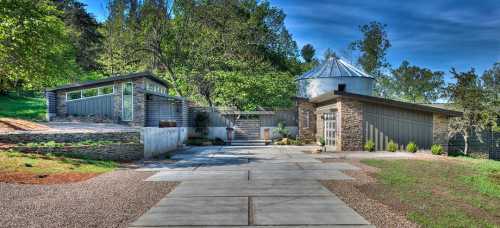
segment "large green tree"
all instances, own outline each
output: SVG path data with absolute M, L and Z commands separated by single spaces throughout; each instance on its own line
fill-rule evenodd
M 386 59 L 387 51 L 391 46 L 386 30 L 387 25 L 374 21 L 364 25 L 359 28 L 363 35 L 362 39 L 355 41 L 351 43 L 351 48 L 361 53 L 358 62 L 366 72 L 376 77 L 376 84 L 375 89 L 376 95 L 386 97 L 390 96 L 388 89 L 390 87 L 391 79 L 384 73 L 384 69 L 390 68 L 390 66 Z
M 315 53 L 316 51 L 312 44 L 307 44 L 303 46 L 301 50 L 301 55 L 305 62 L 307 63 L 311 63 L 314 59 Z
M 19 88 L 40 90 L 46 87 L 52 86 L 71 80 L 74 76 L 78 69 L 74 56 L 74 50 L 69 37 L 69 32 L 64 23 L 59 16 L 63 13 L 54 6 L 51 1 L 43 0 L 36 1 L 28 0 L 1 0 L 0 6 L 0 91 L 4 93 L 5 91 Z
M 404 100 L 416 103 L 432 103 L 441 97 L 444 89 L 444 72 L 438 71 L 432 71 L 429 69 L 412 65 L 407 61 L 403 61 L 401 65 L 396 69 L 392 70 L 392 74 L 394 82 L 392 84 L 394 96 Z

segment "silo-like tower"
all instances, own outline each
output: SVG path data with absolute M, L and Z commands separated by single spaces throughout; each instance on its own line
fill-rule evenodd
M 336 91 L 343 91 L 358 94 L 371 96 L 375 81 L 373 77 L 343 60 L 336 57 L 330 57 L 330 58 L 297 78 L 298 86 L 298 97 L 311 98 L 330 92 Z

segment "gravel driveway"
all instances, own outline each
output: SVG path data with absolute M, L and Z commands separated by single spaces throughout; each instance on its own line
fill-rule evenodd
M 130 170 L 120 170 L 107 173 L 83 182 L 61 185 L 24 185 L 0 183 L 0 227 L 125 227 L 155 204 L 177 185 L 173 182 L 146 182 L 142 181 L 153 174 L 148 172 L 138 172 Z

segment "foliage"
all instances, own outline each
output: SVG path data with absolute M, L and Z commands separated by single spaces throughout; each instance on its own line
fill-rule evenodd
M 79 71 L 76 62 L 75 64 L 74 50 L 69 37 L 69 32 L 64 23 L 59 17 L 62 12 L 55 7 L 52 3 L 47 0 L 34 1 L 28 0 L 6 0 L 0 2 L 0 93 L 4 93 L 8 90 L 23 88 L 24 89 L 41 89 L 74 79 L 74 74 Z
M 383 91 L 390 85 L 390 81 L 385 79 L 382 70 L 389 67 L 386 58 L 387 51 L 391 46 L 386 30 L 387 25 L 374 21 L 364 25 L 359 28 L 363 35 L 363 39 L 352 42 L 350 47 L 354 50 L 361 52 L 361 56 L 359 57 L 358 62 L 367 73 L 373 75 L 377 79 L 375 90 L 377 94 L 385 97 L 388 95 Z
M 485 124 L 492 128 L 495 132 L 500 132 L 500 79 L 500 62 L 497 62 L 489 69 L 485 71 L 481 77 L 482 85 L 483 90 L 485 94 L 485 100 L 483 101 L 485 104 L 485 112 L 483 112 L 483 116 Z
M 456 83 L 448 85 L 447 92 L 450 100 L 456 108 L 463 112 L 463 116 L 455 118 L 449 123 L 450 129 L 450 135 L 462 135 L 465 143 L 464 154 L 467 155 L 468 151 L 469 138 L 473 132 L 480 136 L 482 131 L 486 126 L 487 116 L 485 104 L 486 97 L 485 90 L 482 89 L 480 80 L 473 69 L 467 72 L 458 72 L 454 69 L 452 69 L 453 78 L 456 80 Z
M 187 139 L 186 144 L 190 145 L 197 146 L 211 145 L 213 143 L 210 140 L 204 137 L 191 137 L 193 138 L 188 138 L 188 141 Z
M 213 141 L 212 139 L 212 144 L 215 145 L 225 145 L 224 139 L 223 141 L 221 138 L 216 137 Z
M 288 128 L 286 128 L 286 125 L 284 121 L 279 121 L 276 128 L 273 129 L 273 132 L 279 134 L 281 138 L 288 138 L 290 134 L 290 132 Z
M 319 142 L 321 146 L 325 146 L 326 144 L 325 138 L 324 137 L 320 137 Z
M 415 103 L 431 103 L 437 100 L 442 95 L 444 88 L 444 72 L 438 71 L 433 72 L 429 69 L 412 65 L 407 61 L 403 61 L 399 68 L 392 70 L 392 74 L 394 83 L 390 83 L 394 86 L 393 96 L 408 101 Z
M 0 117 L 6 117 L 22 119 L 33 120 L 38 121 L 45 120 L 46 116 L 46 103 L 45 99 L 41 98 L 20 97 L 8 95 L 4 95 L 0 97 Z
M 375 145 L 374 141 L 370 139 L 371 140 L 367 140 L 363 148 L 364 148 L 365 152 L 366 151 L 372 152 L 375 151 Z
M 378 168 L 382 170 L 375 175 L 379 184 L 376 189 L 381 189 L 371 194 L 376 200 L 391 205 L 398 205 L 408 210 L 408 218 L 423 227 L 494 227 L 497 222 L 494 216 L 500 214 L 500 185 L 498 181 L 498 173 L 500 173 L 500 162 L 482 159 L 456 158 L 457 159 L 428 161 L 424 160 L 361 160 L 364 163 Z
M 0 154 L 0 172 L 22 172 L 39 174 L 70 173 L 102 173 L 112 171 L 119 166 L 116 162 L 104 160 L 94 160 L 86 158 L 82 158 L 66 155 L 60 155 L 48 154 L 44 155 L 40 154 L 34 154 L 22 153 L 14 151 L 5 151 Z
M 415 142 L 410 141 L 406 146 L 406 151 L 409 152 L 413 153 L 417 152 L 418 148 L 418 147 Z
M 194 123 L 195 131 L 200 134 L 201 134 L 202 137 L 205 137 L 208 133 L 209 114 L 206 112 L 198 112 L 195 117 Z
M 392 152 L 396 152 L 398 148 L 398 144 L 397 144 L 392 140 L 390 140 L 387 146 L 387 151 Z
M 301 50 L 301 55 L 305 62 L 308 63 L 312 62 L 314 59 L 315 53 L 316 51 L 312 44 L 307 44 L 303 46 Z
M 444 150 L 442 146 L 443 145 L 437 144 L 433 144 L 435 145 L 432 145 L 431 149 L 431 153 L 434 155 L 439 155 L 443 154 Z

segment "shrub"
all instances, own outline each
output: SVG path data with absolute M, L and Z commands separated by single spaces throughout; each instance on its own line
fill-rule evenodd
M 224 140 L 223 140 L 220 138 L 216 137 L 212 142 L 213 145 L 223 145 L 225 144 Z
M 186 142 L 188 145 L 199 146 L 203 145 L 208 142 L 211 142 L 208 139 L 204 138 L 189 138 Z
M 387 146 L 387 151 L 391 152 L 395 152 L 398 148 L 398 144 L 397 144 L 392 140 L 390 140 Z
M 408 143 L 406 147 L 406 151 L 413 153 L 415 153 L 418 149 L 418 148 L 415 142 L 411 142 L 409 143 Z
M 325 138 L 323 137 L 322 136 L 319 140 L 319 142 L 321 146 L 325 146 L 326 144 Z
M 369 140 L 365 143 L 364 147 L 365 151 L 367 151 L 371 152 L 375 151 L 375 144 L 373 140 Z
M 280 135 L 281 138 L 288 138 L 290 133 L 289 129 L 288 128 L 287 129 L 284 121 L 280 121 L 275 129 L 273 129 L 273 132 Z
M 431 153 L 434 155 L 439 155 L 443 154 L 444 150 L 442 146 L 442 145 L 441 145 L 436 144 L 432 145 L 431 149 Z
M 290 142 L 291 146 L 292 145 L 302 146 L 303 144 L 300 139 L 291 139 Z

